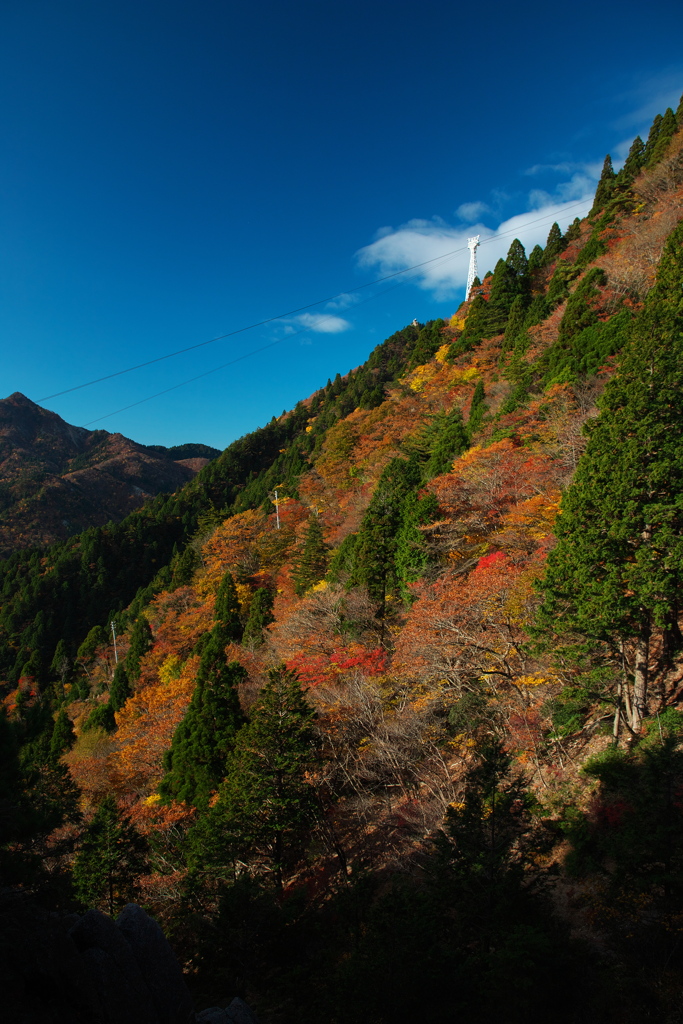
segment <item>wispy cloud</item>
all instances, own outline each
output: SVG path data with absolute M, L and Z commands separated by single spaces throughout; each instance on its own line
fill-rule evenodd
M 683 67 L 665 69 L 656 76 L 644 78 L 634 87 L 619 97 L 623 102 L 628 104 L 631 109 L 614 122 L 614 127 L 618 129 L 631 129 L 642 134 L 643 130 L 647 131 L 656 114 L 662 114 L 669 105 L 675 110 L 681 97 L 683 89 Z
M 490 212 L 490 207 L 485 203 L 481 201 L 476 201 L 461 204 L 455 212 L 459 219 L 467 223 L 473 223 L 485 214 Z
M 319 333 L 340 333 L 351 328 L 351 323 L 347 320 L 343 318 L 332 314 L 324 313 L 304 313 L 292 318 L 291 322 L 296 324 L 306 329 Z
M 358 300 L 357 296 L 344 293 L 326 303 L 325 307 L 327 310 L 342 311 L 355 304 Z

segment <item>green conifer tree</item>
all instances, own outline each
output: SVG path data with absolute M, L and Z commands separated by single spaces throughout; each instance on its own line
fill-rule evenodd
M 90 661 L 95 655 L 97 648 L 105 644 L 107 637 L 105 632 L 101 626 L 95 626 L 90 629 L 85 639 L 80 645 L 77 651 L 77 657 L 83 661 Z
M 99 704 L 90 712 L 82 726 L 83 732 L 99 729 L 109 733 L 114 731 L 116 724 L 113 709 L 108 702 L 103 704 Z
M 683 129 L 683 94 L 681 97 L 675 114 L 677 125 L 678 130 Z
M 528 260 L 526 256 L 525 248 L 519 240 L 515 238 L 511 244 L 506 258 L 506 262 L 518 284 L 520 291 L 523 287 L 522 283 L 526 280 L 528 273 Z
M 544 262 L 547 264 L 554 261 L 564 249 L 564 239 L 560 228 L 556 221 L 551 226 L 548 236 L 544 253 Z
M 253 596 L 249 610 L 249 615 L 245 628 L 242 641 L 245 646 L 258 647 L 264 643 L 264 631 L 270 623 L 274 622 L 273 607 L 273 594 L 268 588 L 259 588 Z
M 538 244 L 534 246 L 534 247 L 529 257 L 528 266 L 529 272 L 531 273 L 539 269 L 544 263 L 544 249 Z
M 490 328 L 490 317 L 488 303 L 482 295 L 476 295 L 470 303 L 464 329 L 461 335 L 451 345 L 448 352 L 448 359 L 452 360 L 468 351 L 476 344 L 484 338 L 492 336 L 494 332 Z
M 141 614 L 136 620 L 131 633 L 130 645 L 126 660 L 127 678 L 132 682 L 139 678 L 141 668 L 140 664 L 142 658 L 152 646 L 152 634 L 147 619 Z
M 683 575 L 683 457 L 680 439 L 683 434 L 683 309 L 680 296 L 683 283 L 683 224 L 669 237 L 659 267 L 656 283 L 633 327 L 633 339 L 623 356 L 619 374 L 608 383 L 602 399 L 600 416 L 590 425 L 588 445 L 572 484 L 564 495 L 557 531 L 559 540 L 549 559 L 539 623 L 550 634 L 550 643 L 575 644 L 578 652 L 600 652 L 628 670 L 617 695 L 618 703 L 633 681 L 629 727 L 637 734 L 646 711 L 653 635 L 664 652 L 679 642 L 678 613 Z
M 191 838 L 193 863 L 229 874 L 235 859 L 245 860 L 255 854 L 267 857 L 278 889 L 282 887 L 285 869 L 295 863 L 316 817 L 317 803 L 313 786 L 309 779 L 316 762 L 315 736 L 311 727 L 316 713 L 307 701 L 298 676 L 282 666 L 269 672 L 269 678 L 252 709 L 250 722 L 239 734 L 217 802 L 197 825 Z
M 63 639 L 60 639 L 56 647 L 50 667 L 51 674 L 59 679 L 63 688 L 68 676 L 71 665 L 71 660 L 69 657 L 67 645 Z
M 72 747 L 76 738 L 72 723 L 65 710 L 61 709 L 55 720 L 50 743 L 50 757 L 56 760 L 64 753 Z
M 514 348 L 517 337 L 525 330 L 527 303 L 522 295 L 518 295 L 513 302 L 505 331 L 502 349 L 502 355 Z
M 486 410 L 484 385 L 482 377 L 477 382 L 470 407 L 467 429 L 470 440 L 474 434 L 480 427 Z
M 233 577 L 228 570 L 221 581 L 217 594 L 214 612 L 214 617 L 221 627 L 225 638 L 223 646 L 230 642 L 240 643 L 244 631 L 240 618 L 240 609 L 238 596 Z
M 643 161 L 646 166 L 649 162 L 658 140 L 661 124 L 663 119 L 662 115 L 657 114 L 654 119 L 649 132 L 643 155 Z
M 568 227 L 564 235 L 564 242 L 567 244 L 579 237 L 581 233 L 581 219 L 577 216 Z
M 132 693 L 125 667 L 123 662 L 119 662 L 116 666 L 109 692 L 109 704 L 114 712 L 120 710 Z
M 401 521 L 404 500 L 410 491 L 419 485 L 422 475 L 418 460 L 394 458 L 385 468 L 361 524 L 353 550 L 353 567 L 347 586 L 366 585 L 370 598 L 379 604 L 378 616 L 383 619 L 387 597 L 396 593 L 398 588 L 395 563 L 396 537 Z
M 469 446 L 469 435 L 462 418 L 462 414 L 459 408 L 455 406 L 445 417 L 435 438 L 424 471 L 426 480 L 449 471 L 454 460 L 460 456 Z
M 611 157 L 609 154 L 605 157 L 601 174 L 596 191 L 593 206 L 588 216 L 592 216 L 605 207 L 611 197 L 614 186 L 616 175 L 613 169 Z
M 329 562 L 329 548 L 324 540 L 320 518 L 317 514 L 313 514 L 309 520 L 302 547 L 293 560 L 292 578 L 296 593 L 300 596 L 324 578 Z
M 244 721 L 239 702 L 237 687 L 247 674 L 238 662 L 225 663 L 225 644 L 221 626 L 217 624 L 202 652 L 196 686 L 187 712 L 175 731 L 170 748 L 164 758 L 165 776 L 158 790 L 165 800 L 174 800 L 205 808 L 212 793 L 217 789 L 225 775 L 227 757 L 233 748 L 236 736 Z
M 93 907 L 107 912 L 112 916 L 127 903 L 135 900 L 137 895 L 137 880 L 147 867 L 147 843 L 127 817 L 119 811 L 114 797 L 110 795 L 102 800 L 92 820 L 86 829 L 73 868 L 74 887 L 79 900 L 87 907 Z
M 677 130 L 677 125 L 676 116 L 671 108 L 667 108 L 660 123 L 656 141 L 647 160 L 647 164 L 648 168 L 654 167 L 664 156 L 670 142 Z
M 642 168 L 644 161 L 645 146 L 639 134 L 634 140 L 630 147 L 628 155 L 624 164 L 623 171 L 632 181 Z
M 428 494 L 421 497 L 413 491 L 406 497 L 403 507 L 402 521 L 397 535 L 395 560 L 396 572 L 401 595 L 404 601 L 408 603 L 412 600 L 410 585 L 424 576 L 433 558 L 430 554 L 424 532 L 419 529 L 435 520 L 438 509 L 438 501 L 434 495 Z

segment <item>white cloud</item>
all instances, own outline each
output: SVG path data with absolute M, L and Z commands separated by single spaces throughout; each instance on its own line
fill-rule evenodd
M 455 212 L 459 219 L 467 223 L 473 223 L 484 214 L 490 212 L 490 208 L 486 203 L 479 201 L 475 201 L 461 204 Z
M 320 333 L 339 333 L 348 330 L 351 326 L 349 321 L 341 317 L 335 315 L 323 313 L 302 313 L 292 320 L 305 329 L 314 331 Z
M 595 181 L 585 177 L 586 188 L 581 192 L 582 179 L 575 176 L 558 190 L 559 198 L 536 190 L 530 196 L 530 210 L 504 220 L 494 231 L 480 223 L 465 228 L 449 226 L 440 221 L 413 220 L 381 237 L 359 251 L 357 257 L 361 266 L 377 268 L 381 274 L 388 274 L 427 263 L 405 276 L 421 288 L 433 292 L 438 300 L 450 300 L 466 283 L 469 264 L 467 238 L 479 233 L 482 242 L 477 254 L 481 277 L 489 269 L 493 270 L 498 259 L 505 257 L 513 238 L 518 237 L 529 253 L 536 244 L 545 245 L 550 227 L 555 220 L 564 231 L 576 216 L 584 216 L 592 204 Z
M 326 303 L 325 309 L 340 311 L 344 310 L 355 304 L 358 300 L 357 296 L 343 293 Z

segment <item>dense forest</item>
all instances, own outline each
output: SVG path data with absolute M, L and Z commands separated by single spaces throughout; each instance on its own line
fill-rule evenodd
M 265 1024 L 471 1020 L 681 1021 L 683 900 L 683 104 L 657 117 L 617 173 L 607 156 L 590 214 L 527 253 L 517 239 L 449 319 L 407 326 L 375 348 L 366 363 L 231 445 L 176 493 L 158 496 L 117 523 L 96 527 L 45 548 L 17 550 L 1 564 L 0 867 L 5 888 L 60 916 L 93 906 L 111 915 L 135 901 L 160 921 L 183 966 L 198 1009 L 235 996 L 246 998 Z

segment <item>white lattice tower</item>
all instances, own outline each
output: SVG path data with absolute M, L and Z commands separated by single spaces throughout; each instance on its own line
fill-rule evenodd
M 468 300 L 474 280 L 477 275 L 477 265 L 476 250 L 480 243 L 480 236 L 476 236 L 468 239 L 468 247 L 470 250 L 470 261 L 466 289 L 466 294 L 465 299 Z

